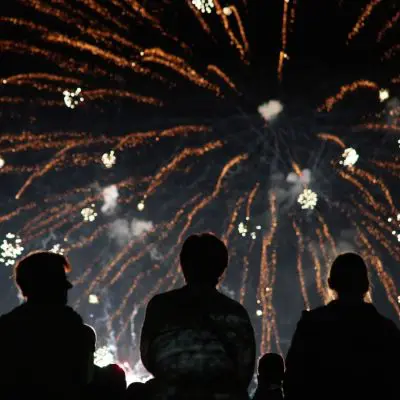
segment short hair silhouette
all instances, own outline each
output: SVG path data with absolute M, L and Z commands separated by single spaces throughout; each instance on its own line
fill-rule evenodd
M 228 265 L 228 251 L 226 245 L 214 235 L 209 233 L 204 233 L 189 236 L 184 243 L 180 255 L 180 262 L 185 279 L 187 283 L 200 283 L 217 285 L 218 282 Z
M 362 257 L 355 253 L 345 253 L 338 256 L 334 261 L 331 267 L 329 279 L 329 287 L 333 290 L 337 292 L 340 297 L 341 294 L 348 295 L 363 296 L 368 292 L 370 284 L 369 280 L 367 267 Z
M 266 353 L 259 359 L 258 364 L 258 374 L 260 379 L 274 384 L 281 384 L 283 380 L 284 376 L 284 361 L 281 355 L 274 353 Z
M 30 253 L 19 261 L 16 265 L 14 271 L 14 278 L 17 285 L 22 293 L 25 297 L 35 296 L 40 293 L 53 292 L 64 290 L 69 290 L 73 286 L 67 279 L 66 274 L 72 270 L 70 264 L 66 256 L 47 251 L 36 251 Z

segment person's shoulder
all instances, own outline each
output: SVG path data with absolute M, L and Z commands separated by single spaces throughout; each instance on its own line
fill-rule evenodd
M 218 291 L 216 296 L 221 307 L 224 307 L 228 313 L 235 314 L 242 317 L 247 319 L 249 318 L 248 313 L 246 309 L 241 303 L 234 299 Z
M 148 308 L 161 307 L 162 307 L 173 302 L 179 301 L 184 295 L 184 294 L 181 287 L 180 289 L 176 289 L 169 291 L 163 293 L 157 294 L 151 298 L 148 304 Z

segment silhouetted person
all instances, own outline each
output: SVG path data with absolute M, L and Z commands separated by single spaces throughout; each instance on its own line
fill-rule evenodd
M 365 302 L 364 299 L 369 289 L 369 281 L 366 264 L 358 254 L 347 253 L 337 257 L 331 268 L 328 286 L 337 293 L 337 299 L 324 306 L 309 312 L 304 312 L 293 338 L 291 347 L 287 356 L 284 384 L 285 399 L 337 399 L 341 398 L 356 399 L 399 399 L 397 376 L 399 359 L 400 333 L 393 322 L 380 315 L 373 305 Z
M 149 395 L 148 394 L 148 388 L 147 388 L 145 383 L 139 382 L 134 382 L 129 385 L 126 395 L 126 400 L 146 400 L 150 399 Z
M 127 387 L 125 371 L 121 367 L 116 364 L 111 364 L 104 367 L 100 367 L 96 366 L 93 379 L 88 388 L 85 400 L 126 400 L 126 391 Z
M 27 394 L 30 398 L 77 398 L 83 386 L 90 382 L 93 366 L 93 356 L 96 338 L 93 329 L 85 325 L 80 316 L 67 305 L 67 293 L 72 287 L 65 274 L 70 271 L 70 264 L 64 256 L 49 252 L 41 251 L 30 254 L 17 263 L 14 273 L 16 283 L 26 301 L 7 314 L 0 317 L 0 398 L 25 399 Z
M 170 398 L 211 399 L 218 395 L 226 395 L 228 399 L 246 398 L 248 386 L 252 378 L 255 364 L 255 345 L 254 332 L 247 312 L 240 304 L 219 292 L 216 287 L 228 264 L 228 251 L 223 242 L 211 234 L 192 235 L 185 241 L 180 256 L 181 267 L 186 281 L 186 286 L 154 297 L 148 304 L 141 339 L 141 355 L 144 366 L 155 376 L 155 384 L 159 384 L 159 398 Z
M 253 400 L 283 400 L 282 385 L 284 374 L 284 362 L 282 358 L 279 354 L 271 353 L 266 353 L 259 359 L 258 368 L 258 384 Z

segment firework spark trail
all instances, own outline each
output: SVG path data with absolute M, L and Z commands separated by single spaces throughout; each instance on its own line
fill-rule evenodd
M 258 181 L 255 186 L 253 188 L 248 197 L 248 199 L 246 207 L 246 218 L 250 218 L 251 208 L 258 191 L 260 184 Z
M 203 16 L 203 15 L 194 5 L 192 1 L 193 0 L 186 0 L 186 3 L 193 12 L 195 15 L 201 26 L 203 30 L 215 40 L 212 36 L 212 32 L 210 27 L 207 23 Z
M 391 47 L 391 48 L 386 51 L 385 52 L 382 58 L 382 60 L 389 60 L 396 55 L 399 50 L 400 52 L 400 44 L 396 44 Z
M 308 250 L 310 254 L 311 258 L 313 262 L 315 273 L 315 278 L 317 289 L 318 292 L 322 301 L 326 303 L 326 294 L 323 282 L 321 268 L 321 264 L 319 258 L 315 249 L 312 243 L 308 243 Z
M 342 86 L 337 94 L 326 99 L 324 105 L 320 106 L 318 109 L 319 112 L 324 111 L 330 111 L 333 109 L 334 105 L 343 100 L 345 96 L 349 93 L 354 92 L 361 88 L 373 89 L 374 90 L 379 90 L 379 86 L 374 82 L 367 80 L 359 80 L 350 84 Z
M 225 243 L 226 247 L 230 248 L 229 247 L 229 243 L 230 237 L 235 228 L 237 219 L 238 218 L 240 209 L 241 209 L 245 199 L 246 195 L 240 197 L 239 198 L 236 202 L 234 209 L 231 214 L 228 224 L 228 226 L 224 234 L 222 235 L 221 240 Z M 220 288 L 224 280 L 227 279 L 227 275 L 230 270 L 230 268 L 226 269 L 219 281 L 217 288 L 218 289 Z
M 382 2 L 382 0 L 372 0 L 365 8 L 354 26 L 348 35 L 348 39 L 347 43 L 349 44 L 351 40 L 359 34 L 361 30 L 365 25 L 366 20 L 368 19 L 374 9 L 378 4 Z
M 186 207 L 190 205 L 198 199 L 199 195 L 196 195 L 184 204 L 178 212 L 177 212 L 172 220 L 165 224 L 165 230 L 163 229 L 160 237 L 157 242 L 158 244 L 167 237 L 179 220 L 185 211 Z M 121 315 L 130 297 L 134 292 L 137 285 L 144 276 L 144 274 L 140 273 L 131 286 L 124 298 L 124 300 L 118 310 L 119 315 Z M 131 264 L 141 258 L 144 254 L 140 253 L 139 255 L 134 255 L 129 258 L 120 268 L 117 274 L 121 275 L 120 271 L 127 268 Z M 175 249 L 171 250 L 164 256 L 163 260 L 164 264 L 168 259 L 174 252 Z M 110 286 L 116 282 L 113 282 L 116 276 L 110 281 Z M 140 308 L 143 304 L 143 301 L 139 304 Z M 170 275 L 167 273 L 165 279 Z M 114 314 L 112 318 L 116 318 Z M 151 244 L 150 247 L 155 245 Z
M 153 287 L 153 288 L 147 295 L 143 300 L 140 305 L 141 308 L 143 305 L 147 305 L 148 301 L 158 292 L 164 283 L 166 279 L 170 277 L 172 272 L 176 267 L 173 265 L 167 273 L 165 277 L 160 278 Z M 117 335 L 116 340 L 118 343 L 125 332 L 129 324 L 129 322 L 132 316 L 132 312 L 122 325 L 120 330 Z M 135 313 L 135 308 L 134 311 Z
M 208 196 L 203 199 L 188 215 L 186 224 L 183 229 L 180 235 L 179 235 L 177 243 L 181 243 L 184 235 L 192 223 L 193 218 L 197 215 L 197 213 L 210 203 L 213 200 L 218 196 L 222 188 L 222 184 L 225 177 L 228 172 L 235 166 L 248 158 L 248 154 L 242 154 L 235 157 L 226 163 L 221 172 L 219 176 L 213 192 Z
M 389 204 L 393 213 L 397 213 L 397 211 L 393 201 L 393 199 L 387 186 L 383 183 L 381 179 L 378 178 L 372 174 L 368 172 L 358 168 L 352 167 L 352 173 L 368 181 L 368 182 L 378 186 L 381 190 L 384 195 L 385 198 Z
M 315 232 L 318 238 L 319 248 L 323 257 L 325 265 L 328 266 L 331 264 L 332 260 L 330 256 L 328 255 L 326 245 L 325 247 L 324 238 L 322 232 L 320 228 L 316 228 Z
M 346 146 L 344 142 L 337 136 L 332 134 L 325 133 L 321 133 L 317 135 L 320 139 L 334 142 L 335 143 L 344 149 L 346 148 Z
M 363 256 L 366 260 L 370 260 L 372 265 L 377 273 L 382 284 L 387 294 L 389 301 L 392 305 L 398 315 L 400 315 L 400 310 L 399 306 L 397 302 L 397 289 L 392 279 L 389 275 L 384 269 L 382 263 L 380 259 L 377 255 L 367 237 L 362 231 L 360 227 L 355 223 L 354 223 L 361 243 L 365 246 L 367 252 L 363 252 Z
M 154 63 L 162 65 L 178 73 L 178 74 L 192 82 L 198 86 L 212 91 L 219 96 L 221 94 L 221 90 L 217 85 L 213 84 L 196 72 L 196 70 L 189 66 L 185 60 L 177 56 L 170 54 L 159 48 L 150 48 L 152 49 L 147 49 L 142 52 L 142 61 L 148 63 Z
M 259 298 L 262 303 L 263 314 L 265 317 L 262 321 L 262 328 L 261 351 L 262 354 L 266 352 L 266 347 L 270 341 L 267 337 L 269 333 L 268 321 L 269 319 L 269 312 L 268 308 L 271 302 L 265 294 L 267 289 L 271 289 L 270 284 L 273 278 L 274 272 L 274 265 L 268 265 L 268 253 L 267 251 L 270 246 L 276 232 L 278 220 L 277 218 L 276 197 L 276 193 L 270 193 L 269 198 L 270 206 L 271 222 L 269 231 L 265 233 L 262 243 L 261 258 L 261 264 L 259 282 L 257 293 Z
M 245 55 L 248 53 L 249 49 L 249 44 L 247 38 L 246 31 L 243 24 L 240 14 L 238 10 L 234 5 L 229 5 L 229 9 L 235 18 L 241 37 L 242 41 L 243 49 L 243 51 Z M 223 10 L 223 14 L 226 15 L 226 14 Z
M 215 65 L 211 65 L 211 64 L 207 66 L 207 68 L 209 71 L 214 73 L 220 77 L 229 87 L 235 91 L 237 91 L 236 86 L 232 80 L 218 67 Z
M 294 230 L 297 237 L 298 244 L 297 261 L 297 271 L 300 283 L 300 286 L 304 304 L 305 307 L 308 311 L 310 308 L 310 304 L 308 296 L 304 277 L 304 273 L 302 261 L 303 256 L 304 252 L 304 241 L 303 236 L 298 225 L 297 225 L 295 221 L 292 221 L 292 225 Z
M 283 75 L 283 69 L 284 61 L 287 56 L 286 53 L 287 41 L 288 21 L 289 1 L 287 0 L 283 0 L 283 10 L 281 38 L 281 49 L 279 54 L 278 69 L 278 78 L 281 82 L 282 81 Z
M 85 101 L 95 100 L 99 99 L 103 99 L 106 97 L 124 98 L 133 100 L 139 103 L 149 104 L 156 106 L 162 106 L 164 103 L 160 100 L 153 97 L 138 95 L 129 91 L 122 90 L 108 89 L 98 89 L 94 90 L 84 90 Z
M 167 179 L 168 175 L 172 173 L 177 168 L 179 164 L 187 158 L 195 156 L 200 157 L 209 152 L 216 149 L 223 147 L 222 141 L 216 141 L 214 142 L 210 142 L 200 147 L 196 148 L 186 148 L 181 152 L 174 157 L 167 165 L 160 168 L 159 172 L 157 172 L 154 178 L 146 192 L 145 197 L 152 195 L 158 186 L 159 187 Z
M 249 268 L 249 258 L 251 254 L 254 247 L 255 242 L 253 241 L 252 241 L 249 247 L 248 253 L 243 258 L 243 266 L 241 282 L 240 291 L 240 296 L 239 301 L 241 305 L 245 305 L 244 304 L 246 293 L 246 287 L 248 278 Z
M 377 124 L 370 123 L 362 125 L 359 127 L 371 130 L 380 131 L 385 131 L 400 132 L 400 126 L 384 124 Z
M 36 203 L 32 202 L 30 203 L 29 203 L 20 207 L 19 207 L 15 210 L 6 214 L 0 216 L 0 223 L 3 223 L 10 220 L 14 217 L 18 216 L 22 213 L 33 209 L 37 206 Z
M 65 155 L 66 151 L 67 152 L 78 145 L 76 143 L 72 143 L 68 145 L 63 149 L 56 153 L 56 154 L 39 172 L 32 174 L 18 192 L 15 197 L 18 201 L 22 195 L 27 188 L 32 184 L 33 180 L 38 178 L 44 175 L 52 169 L 55 165 L 61 161 Z
M 149 75 L 155 78 L 159 76 L 153 74 L 151 70 L 143 67 L 126 59 L 126 58 L 116 55 L 109 51 L 104 50 L 94 45 L 78 40 L 74 40 L 68 37 L 58 33 L 49 33 L 43 38 L 52 43 L 56 43 L 66 45 L 70 47 L 75 48 L 81 51 L 89 53 L 113 64 L 121 68 L 129 69 L 136 73 L 144 75 Z
M 397 25 L 397 24 L 400 20 L 400 11 L 397 11 L 390 20 L 389 20 L 378 34 L 377 39 L 378 42 L 381 42 L 385 34 L 395 26 Z
M 219 16 L 224 27 L 231 41 L 232 45 L 234 45 L 239 52 L 241 60 L 247 64 L 246 58 L 249 46 L 247 40 L 245 32 L 243 28 L 243 24 L 241 20 L 240 16 L 237 12 L 235 18 L 237 21 L 240 33 L 241 33 L 243 44 L 238 40 L 230 26 L 228 16 L 224 13 L 223 8 L 218 0 L 214 0 L 216 11 Z
M 109 263 L 104 266 L 97 276 L 91 283 L 89 287 L 86 292 L 86 295 L 89 295 L 94 289 L 96 287 L 101 283 L 105 281 L 105 280 L 114 268 L 132 249 L 136 244 L 140 242 L 145 240 L 151 234 L 155 233 L 157 230 L 162 228 L 162 226 L 157 226 L 138 237 L 136 237 L 130 240 L 117 254 Z
M 320 213 L 318 213 L 317 217 L 322 227 L 322 231 L 330 244 L 332 249 L 333 255 L 335 258 L 337 255 L 337 249 L 336 244 L 329 230 L 329 228 L 323 217 Z
M 338 171 L 338 173 L 342 178 L 346 180 L 360 190 L 360 191 L 365 198 L 367 202 L 368 203 L 377 211 L 381 210 L 382 206 L 376 202 L 373 196 L 372 195 L 361 182 L 354 178 L 353 176 L 342 171 Z

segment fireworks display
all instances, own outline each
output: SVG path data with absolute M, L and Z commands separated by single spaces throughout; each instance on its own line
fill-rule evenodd
M 12 233 L 8 233 L 2 243 L 0 247 L 0 262 L 4 263 L 7 267 L 15 264 L 16 259 L 22 254 L 24 249 L 21 245 L 22 241 L 19 236 Z
M 246 306 L 253 319 L 260 351 L 285 351 L 300 311 L 326 303 L 331 295 L 326 283 L 329 264 L 340 251 L 358 251 L 369 263 L 374 284 L 373 298 L 391 317 L 400 317 L 397 285 L 400 279 L 398 201 L 400 112 L 398 62 L 399 26 L 395 24 L 395 2 L 356 2 L 360 7 L 343 2 L 301 2 L 283 0 L 275 9 L 268 2 L 232 1 L 169 1 L 149 2 L 110 0 L 67 1 L 17 0 L 1 18 L 0 45 L 3 67 L 0 78 L 1 127 L 0 142 L 1 229 L 6 235 L 1 248 L 1 263 L 11 265 L 26 252 L 60 242 L 51 249 L 69 256 L 73 267 L 71 304 L 96 326 L 100 347 L 95 357 L 98 365 L 121 359 L 137 364 L 138 352 L 119 358 L 119 349 L 135 348 L 146 302 L 156 293 L 182 286 L 183 279 L 179 269 L 179 248 L 190 233 L 206 230 L 219 234 L 230 248 L 230 265 L 221 287 Z M 9 268 L 3 268 L 1 294 L 10 292 Z M 353 63 L 351 71 L 338 72 L 338 67 Z M 116 349 L 107 345 L 111 337 Z

